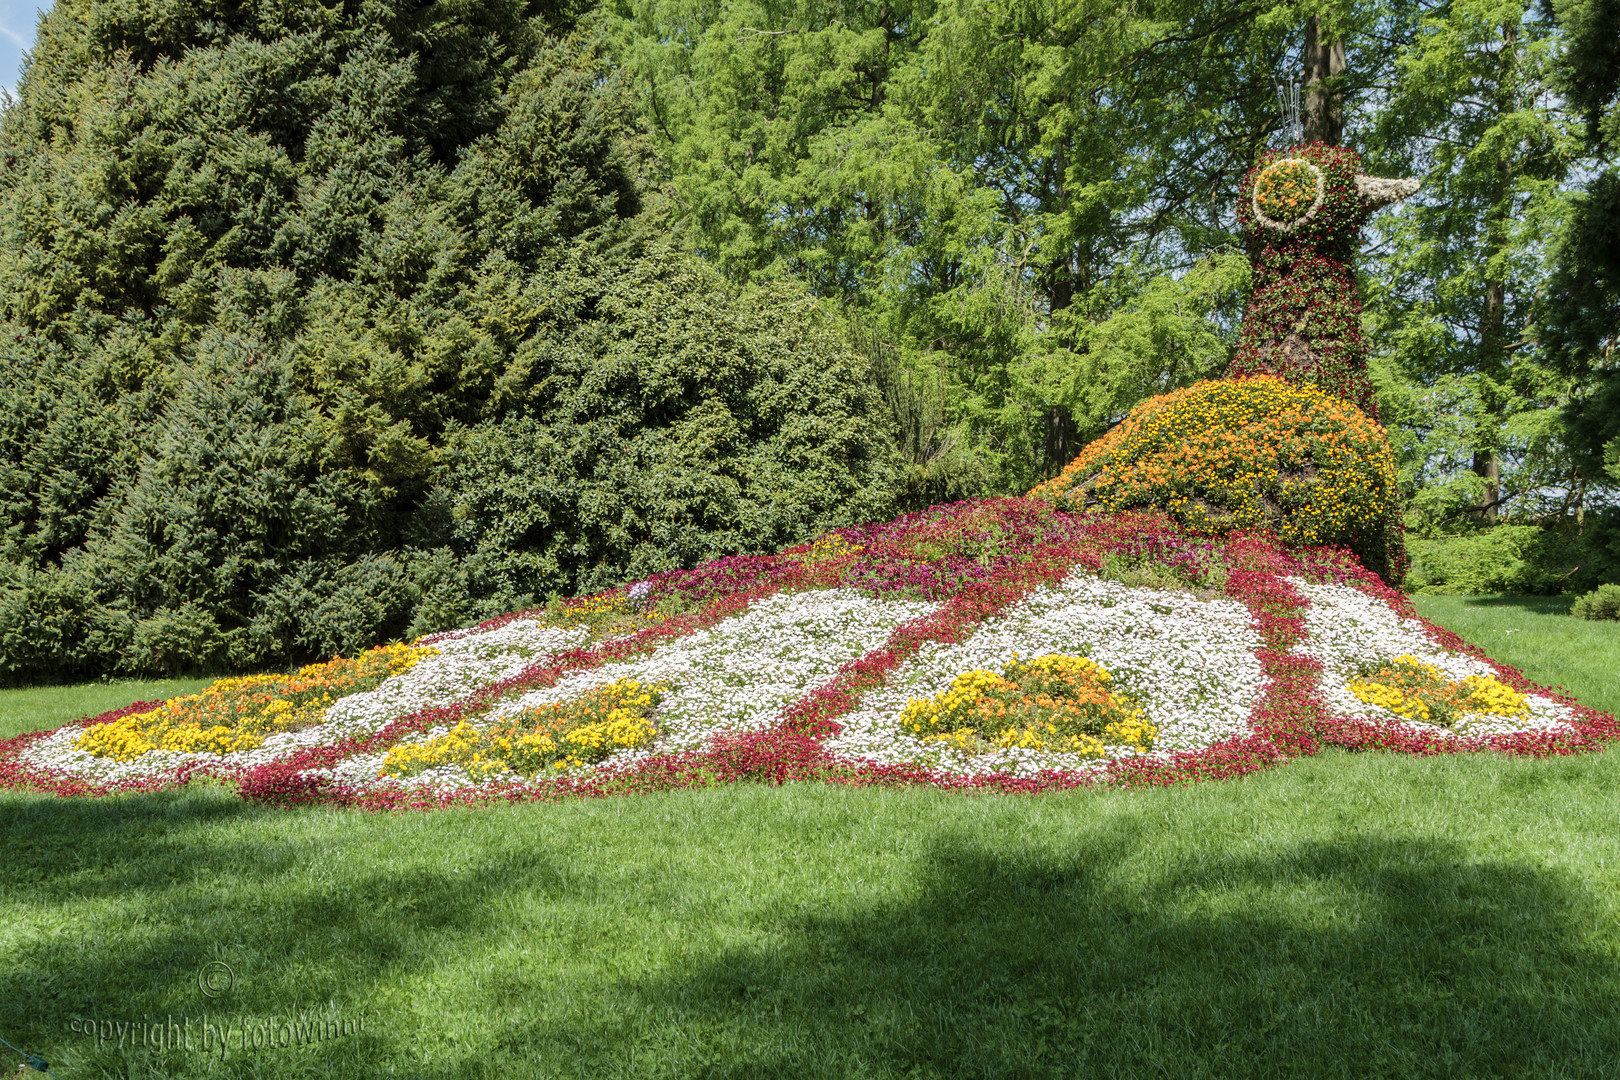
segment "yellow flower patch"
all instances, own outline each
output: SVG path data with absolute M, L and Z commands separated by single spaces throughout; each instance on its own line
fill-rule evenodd
M 1470 676 L 1460 680 L 1450 680 L 1436 667 L 1409 655 L 1367 667 L 1346 685 L 1346 689 L 1364 703 L 1386 709 L 1405 718 L 1450 727 L 1469 714 L 1520 717 L 1529 713 L 1527 696 L 1491 677 Z
M 1071 752 L 1088 757 L 1103 757 L 1109 745 L 1149 751 L 1158 733 L 1134 700 L 1111 689 L 1112 677 L 1105 668 L 1084 657 L 1052 654 L 1007 664 L 1000 673 L 981 669 L 960 673 L 946 690 L 930 699 L 912 699 L 900 717 L 901 730 L 918 738 L 971 752 L 983 752 L 1001 747 Z
M 321 722 L 326 708 L 341 696 L 372 689 L 390 676 L 404 672 L 438 649 L 396 643 L 372 649 L 353 659 L 341 658 L 307 666 L 290 675 L 269 674 L 220 679 L 198 694 L 170 699 L 156 709 L 85 729 L 75 744 L 80 750 L 119 761 L 131 761 L 155 750 L 220 754 L 256 749 L 272 733 L 299 730 Z
M 480 731 L 465 720 L 445 734 L 421 743 L 394 747 L 386 755 L 379 775 L 404 778 L 447 763 L 461 766 L 475 781 L 506 772 L 527 776 L 598 763 L 617 750 L 647 747 L 658 734 L 651 715 L 669 688 L 667 684 L 644 684 L 628 678 L 591 690 L 570 701 L 527 710 L 515 722 Z

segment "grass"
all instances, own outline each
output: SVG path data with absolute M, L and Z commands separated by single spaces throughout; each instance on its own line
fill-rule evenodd
M 1241 782 L 1162 791 L 971 799 L 932 792 L 745 787 L 618 801 L 402 816 L 254 810 L 214 788 L 90 802 L 0 796 L 7 868 L 0 918 L 0 1032 L 49 1059 L 62 1077 L 521 1077 L 1598 1076 L 1620 1059 L 1620 756 L 1541 762 L 1484 758 L 1437 760 L 1328 754 Z M 364 1031 L 306 1048 L 230 1050 L 223 1065 L 201 1051 L 200 1022 L 363 1017 Z M 73 1022 L 172 1017 L 193 1020 L 192 1051 L 103 1046 L 68 1029 Z M 201 993 L 197 975 L 213 960 L 230 965 L 235 985 L 215 999 Z
M 19 688 L 0 690 L 0 740 L 29 731 L 51 728 L 88 716 L 92 716 L 142 700 L 154 700 L 194 693 L 212 682 L 212 678 L 151 681 L 96 682 L 72 685 Z
M 1572 597 L 1544 596 L 1480 595 L 1474 596 L 1418 595 L 1411 597 L 1420 612 L 1544 685 L 1567 687 L 1582 703 L 1620 715 L 1620 622 L 1582 620 L 1568 616 Z
M 1330 753 L 1240 781 L 1172 790 L 1083 792 L 1032 797 L 961 797 L 930 791 L 747 786 L 624 800 L 390 816 L 251 808 L 214 786 L 96 801 L 0 793 L 0 1036 L 47 1057 L 60 1077 L 503 1077 L 1601 1077 L 1620 1068 L 1620 754 L 1535 762 L 1489 756 L 1418 758 Z M 363 1030 L 308 1046 L 203 1052 L 200 1022 L 216 1023 L 363 1019 Z M 118 1045 L 116 1021 L 191 1020 L 192 1050 Z M 235 981 L 209 998 L 198 977 L 214 961 L 228 966 Z M 70 1029 L 86 1018 L 107 1023 L 108 1044 Z

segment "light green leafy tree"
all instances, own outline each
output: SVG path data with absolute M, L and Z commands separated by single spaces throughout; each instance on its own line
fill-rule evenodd
M 1245 258 L 1231 247 L 1229 193 L 1277 123 L 1272 80 L 1304 18 L 1289 5 L 1170 2 L 1121 6 L 1089 0 L 849 4 L 624 0 L 623 56 L 644 94 L 678 219 L 694 248 L 732 278 L 752 283 L 788 273 L 859 311 L 864 328 L 897 350 L 906 386 L 948 386 L 939 438 L 970 449 L 994 489 L 1017 490 L 1056 468 L 1142 396 L 1219 370 L 1246 280 Z
M 1539 6 L 1520 0 L 1447 0 L 1419 6 L 1394 27 L 1402 42 L 1394 55 L 1391 86 L 1363 131 L 1368 157 L 1381 173 L 1420 176 L 1424 187 L 1399 213 L 1384 220 L 1385 233 L 1368 261 L 1368 319 L 1384 357 L 1389 420 L 1405 429 L 1406 478 L 1423 521 L 1456 523 L 1462 514 L 1493 523 L 1506 505 L 1534 513 L 1569 499 L 1579 486 L 1560 418 L 1560 407 L 1578 388 L 1548 365 L 1533 326 L 1545 298 L 1549 239 L 1559 231 L 1572 167 L 1580 154 L 1576 124 L 1552 91 L 1557 29 Z

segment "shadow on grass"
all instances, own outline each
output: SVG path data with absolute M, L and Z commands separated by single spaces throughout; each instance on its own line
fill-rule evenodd
M 377 1028 L 379 995 L 447 964 L 450 939 L 477 936 L 504 895 L 561 897 L 572 885 L 565 871 L 507 846 L 493 851 L 404 852 L 398 861 L 358 843 L 355 862 L 343 865 L 328 812 L 267 810 L 246 804 L 220 788 L 195 789 L 101 799 L 0 798 L 0 835 L 6 838 L 1 903 L 31 931 L 27 950 L 0 950 L 0 1033 L 34 1051 L 67 1046 L 65 1080 L 75 1076 L 401 1076 L 395 1053 L 412 1033 Z M 257 1055 L 230 1054 L 225 1073 L 201 1051 L 165 1054 L 142 1043 L 96 1045 L 68 1025 L 86 1019 L 133 1022 L 177 1016 L 198 1019 L 192 1032 L 200 1043 L 202 1016 L 283 1020 L 371 1016 L 367 1032 L 341 1040 Z M 214 962 L 227 964 L 224 992 L 206 992 L 198 977 Z M 477 1000 L 446 1003 L 447 1010 L 480 1008 Z M 453 818 L 446 814 L 433 832 L 442 841 Z M 402 822 L 370 817 L 361 826 Z
M 692 972 L 649 980 L 638 987 L 645 1018 L 577 1036 L 595 1045 L 639 1045 L 674 1074 L 719 1077 L 879 1075 L 943 1077 L 1252 1076 L 1348 1077 L 1485 1076 L 1586 1077 L 1620 1071 L 1620 984 L 1611 943 L 1588 944 L 1598 906 L 1560 874 L 1522 864 L 1476 863 L 1451 842 L 1362 839 L 1296 845 L 1279 854 L 1250 857 L 1211 852 L 1193 865 L 1158 867 L 1133 883 L 1114 871 L 1121 854 L 1115 841 L 1044 862 L 999 854 L 961 842 L 940 845 L 926 863 L 914 902 L 849 915 L 809 919 L 766 947 L 732 952 Z
M 1448 600 L 1459 602 L 1463 607 L 1540 615 L 1567 616 L 1576 597 L 1565 595 L 1525 595 L 1495 594 L 1497 595 L 1447 596 Z
M 1153 862 L 1154 834 L 1129 814 L 1102 821 L 1071 851 L 1057 855 L 1036 840 L 1008 852 L 961 834 L 942 835 L 894 873 L 905 901 L 853 902 L 806 915 L 804 882 L 781 881 L 722 914 L 641 903 L 637 933 L 548 939 L 569 961 L 541 977 L 508 971 L 475 983 L 432 981 L 495 939 L 548 933 L 583 909 L 606 908 L 620 921 L 638 879 L 598 853 L 571 867 L 569 847 L 533 826 L 566 818 L 458 815 L 364 820 L 343 864 L 330 815 L 256 810 L 214 791 L 111 800 L 0 800 L 8 875 L 0 900 L 32 924 L 26 951 L 0 950 L 0 1033 L 25 1045 L 61 1047 L 68 1017 L 216 1012 L 279 1017 L 303 1009 L 372 1016 L 363 1035 L 310 1048 L 236 1058 L 222 1071 L 200 1056 L 72 1047 L 63 1077 L 716 1077 L 1582 1077 L 1611 1075 L 1620 1056 L 1620 986 L 1611 906 L 1564 872 L 1525 861 L 1478 861 L 1454 841 L 1353 836 L 1329 841 L 1218 837 L 1204 850 Z M 638 937 L 704 941 L 712 920 L 730 927 L 732 946 L 688 952 L 687 962 L 642 969 Z M 195 974 L 214 958 L 237 963 L 239 982 L 223 1000 L 200 996 Z M 402 986 L 455 986 L 438 1001 L 403 1000 Z M 748 869 L 715 869 L 738 894 L 756 889 Z M 663 895 L 672 881 L 647 876 L 639 897 Z

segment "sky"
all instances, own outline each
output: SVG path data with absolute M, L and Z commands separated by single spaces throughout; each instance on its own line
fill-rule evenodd
M 0 87 L 14 92 L 20 70 L 23 52 L 32 46 L 39 13 L 50 8 L 50 0 L 0 0 Z

